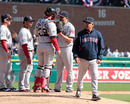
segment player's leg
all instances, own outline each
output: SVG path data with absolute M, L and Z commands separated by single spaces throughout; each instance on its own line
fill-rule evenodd
M 38 66 L 36 71 L 35 74 L 34 87 L 33 85 L 34 92 L 38 92 L 39 88 L 40 90 L 42 77 L 43 70 L 44 58 L 44 54 L 42 50 L 42 45 L 39 44 L 37 48 L 38 64 Z
M 19 83 L 19 89 L 20 91 L 24 91 L 25 89 L 24 82 L 25 78 L 25 74 L 27 70 L 27 60 L 25 55 L 23 51 L 24 50 L 19 50 L 18 54 L 19 56 L 20 62 L 19 69 L 20 67 L 19 76 L 19 80 L 18 85 Z
M 0 47 L 0 91 L 4 91 L 5 89 L 4 79 L 6 70 L 7 68 L 7 64 L 8 60 L 6 52 Z M 3 59 L 4 59 L 4 60 L 3 61 Z
M 12 59 L 8 60 L 7 69 L 5 75 L 5 82 L 8 89 L 5 91 L 11 91 L 14 92 L 19 90 L 15 88 L 12 86 L 11 78 L 10 80 L 11 76 L 12 68 L 11 60 Z
M 12 66 L 11 65 L 11 60 L 8 60 L 7 69 L 5 75 L 5 81 L 7 88 L 12 88 L 12 84 L 10 79 L 11 77 Z
M 54 50 L 52 47 L 52 49 L 45 52 L 44 53 L 44 66 L 43 77 L 44 77 L 41 84 L 42 84 L 42 92 L 46 91 L 47 92 L 53 91 L 49 88 L 49 79 L 51 74 L 53 61 L 54 55 Z
M 31 60 L 31 64 L 27 66 L 27 70 L 25 74 L 25 78 L 24 82 L 25 86 L 25 88 L 28 92 L 30 89 L 30 83 L 29 79 L 30 81 L 30 76 L 33 69 L 33 61 L 32 60 L 33 54 L 34 53 L 30 52 L 29 53 Z
M 83 89 L 83 78 L 86 73 L 86 72 L 88 68 L 89 64 L 87 60 L 80 58 L 80 61 L 78 65 L 78 71 L 79 69 L 78 74 L 77 88 L 76 97 L 80 97 L 82 89 Z
M 56 56 L 56 62 L 57 76 L 57 80 L 55 84 L 55 88 L 54 91 L 57 92 L 61 92 L 61 88 L 63 77 L 63 71 L 64 65 L 62 59 L 62 55 L 61 57 L 62 51 L 62 50 L 61 48 L 61 54 L 59 55 Z
M 98 97 L 93 99 L 101 100 L 100 99 L 100 97 L 98 95 L 98 64 L 96 63 L 96 59 L 95 59 L 91 61 L 89 61 L 90 67 L 89 65 L 89 69 L 91 76 L 91 82 L 92 86 L 91 84 L 92 88 L 92 93 L 95 97 L 96 96 Z
M 5 81 L 7 88 L 12 88 L 12 87 L 11 78 L 10 80 L 11 76 L 12 67 L 11 63 L 11 59 L 9 59 L 7 64 L 7 68 L 5 74 Z M 11 54 L 11 51 L 10 52 Z
M 73 60 L 72 47 L 66 47 L 68 48 L 63 48 L 62 54 L 63 56 L 62 55 L 63 62 L 66 68 L 67 72 L 66 86 L 66 92 L 72 92 L 73 90 Z

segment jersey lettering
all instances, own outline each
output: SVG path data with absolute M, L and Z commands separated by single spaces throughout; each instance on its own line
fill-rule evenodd
M 49 36 L 46 29 L 44 28 L 39 31 L 40 32 L 39 35 L 42 36 Z
M 39 21 L 37 24 L 36 29 L 37 27 L 38 33 L 40 36 L 49 36 L 47 32 L 47 28 L 48 26 L 46 25 L 48 24 L 43 21 Z
M 97 40 L 97 38 L 87 37 L 89 38 L 84 38 L 82 39 L 82 43 L 87 42 L 93 42 L 97 43 L 98 38 Z

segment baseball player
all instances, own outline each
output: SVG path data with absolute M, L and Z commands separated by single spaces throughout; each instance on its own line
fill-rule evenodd
M 63 73 L 64 65 L 67 71 L 66 87 L 66 92 L 73 92 L 73 71 L 72 73 L 73 65 L 73 58 L 72 49 L 73 43 L 73 39 L 75 36 L 75 29 L 73 25 L 68 21 L 68 13 L 67 11 L 63 11 L 59 14 L 60 16 L 60 22 L 61 20 L 63 24 L 63 28 L 62 31 L 58 33 L 58 43 L 61 50 L 61 54 L 56 56 L 56 60 L 57 74 L 57 80 L 55 84 L 55 88 L 54 91 L 57 92 L 61 92 L 61 88 L 63 76 Z
M 76 97 L 80 97 L 81 95 L 81 91 L 83 88 L 83 78 L 87 70 L 87 68 L 90 72 L 91 76 L 92 92 L 92 100 L 96 101 L 101 99 L 98 94 L 98 63 L 99 65 L 103 56 L 104 44 L 104 42 L 102 36 L 100 32 L 94 29 L 94 19 L 92 17 L 88 17 L 83 21 L 85 24 L 85 29 L 84 29 L 78 33 L 76 40 L 74 42 L 73 48 L 73 52 L 75 60 L 75 61 L 78 65 L 79 73 L 78 72 L 78 77 L 77 88 Z
M 33 46 L 33 40 L 32 35 L 30 31 L 31 26 L 32 28 L 33 22 L 36 20 L 32 19 L 32 17 L 30 16 L 25 16 L 24 19 L 23 26 L 20 30 L 18 37 L 19 41 L 19 46 L 18 53 L 20 61 L 20 67 L 19 65 L 20 70 L 19 75 L 19 91 L 22 92 L 28 92 L 30 91 L 30 87 L 29 82 L 30 77 L 33 67 L 32 63 L 33 64 L 32 60 L 34 47 Z
M 55 50 L 55 48 L 57 52 L 55 52 L 59 55 L 60 54 L 60 50 L 57 40 L 57 35 L 56 26 L 53 19 L 55 18 L 56 14 L 56 10 L 53 8 L 49 7 L 45 10 L 44 15 L 45 15 L 44 18 L 39 19 L 37 23 L 36 24 L 34 32 L 36 36 L 37 34 L 38 36 L 38 44 L 37 49 L 38 61 L 38 65 L 35 75 L 34 88 L 33 86 L 34 92 L 37 92 L 40 87 L 42 88 L 41 91 L 44 92 L 49 92 L 54 91 L 48 87 L 49 82 L 49 78 L 51 74 L 52 67 L 53 61 Z
M 12 86 L 10 78 L 11 70 L 12 70 L 11 63 L 11 53 L 12 43 L 12 39 L 11 34 L 8 28 L 9 25 L 11 25 L 12 17 L 11 18 L 10 14 L 4 14 L 1 16 L 1 20 L 2 24 L 0 28 L 0 91 L 16 91 L 16 89 L 12 87 Z M 4 79 L 5 76 L 5 81 L 7 88 L 5 88 Z

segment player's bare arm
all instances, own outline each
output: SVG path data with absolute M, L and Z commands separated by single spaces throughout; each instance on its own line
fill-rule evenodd
M 101 62 L 101 60 L 97 59 L 97 64 L 100 64 Z
M 7 53 L 8 59 L 11 59 L 11 55 L 9 51 Z
M 57 55 L 58 55 L 62 52 L 60 51 L 61 50 L 57 51 Z
M 78 57 L 76 59 L 75 57 L 75 61 L 78 65 L 80 61 Z

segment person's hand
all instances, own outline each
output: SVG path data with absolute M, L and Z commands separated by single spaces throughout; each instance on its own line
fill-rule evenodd
M 62 52 L 60 51 L 61 50 L 57 51 L 57 55 L 58 55 Z
M 31 58 L 27 58 L 27 64 L 31 64 Z
M 8 50 L 7 55 L 8 59 L 11 59 L 11 55 L 9 51 Z
M 59 32 L 58 35 L 62 35 L 62 32 Z
M 100 64 L 101 62 L 101 60 L 97 59 L 97 64 Z
M 80 61 L 78 57 L 76 59 L 75 57 L 75 61 L 78 65 Z

